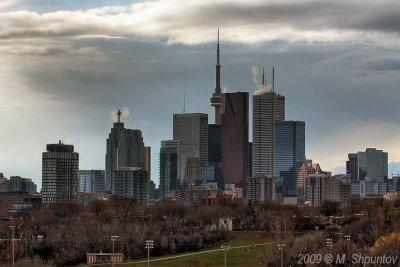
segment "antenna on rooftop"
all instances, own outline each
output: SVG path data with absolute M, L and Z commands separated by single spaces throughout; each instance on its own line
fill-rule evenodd
M 185 95 L 185 91 L 184 94 L 184 100 L 183 113 L 186 113 L 186 106 Z

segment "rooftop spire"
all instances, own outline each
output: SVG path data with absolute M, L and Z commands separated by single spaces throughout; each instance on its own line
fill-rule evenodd
M 274 66 L 272 69 L 272 92 L 276 92 L 274 90 Z
M 217 54 L 216 75 L 216 84 L 215 91 L 211 96 L 210 98 L 211 106 L 215 107 L 215 125 L 220 125 L 221 123 L 221 117 L 220 113 L 221 103 L 221 96 L 220 75 L 220 67 L 221 69 L 220 60 L 219 37 L 219 29 L 218 27 L 217 42 Z
M 218 38 L 217 47 L 217 56 L 216 73 L 216 84 L 215 93 L 221 93 L 220 80 L 220 67 L 221 69 L 220 60 L 220 56 L 219 39 L 219 29 L 218 27 L 218 31 L 217 40 Z
M 121 112 L 119 109 L 117 113 L 118 119 L 118 123 L 122 122 L 120 120 Z

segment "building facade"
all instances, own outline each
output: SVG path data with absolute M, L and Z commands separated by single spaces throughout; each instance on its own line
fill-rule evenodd
M 173 190 L 177 190 L 181 180 L 180 177 L 180 140 L 161 140 L 160 157 L 160 186 L 159 184 L 160 192 L 160 199 L 168 198 L 169 192 Z
M 274 178 L 272 177 L 267 177 L 263 174 L 259 174 L 255 176 L 246 180 L 246 188 L 247 194 L 246 192 L 247 199 L 251 201 L 268 202 L 275 202 L 276 197 L 275 194 L 275 187 Z
M 145 168 L 145 151 L 142 133 L 140 130 L 126 129 L 123 122 L 121 122 L 120 117 L 121 114 L 119 110 L 118 115 L 118 121 L 114 123 L 106 143 L 107 148 L 106 149 L 105 163 L 106 171 L 106 189 L 114 192 L 113 188 L 114 184 L 114 175 L 115 171 L 122 167 L 132 167 Z
M 173 114 L 173 140 L 180 140 L 180 165 L 179 163 L 180 172 L 179 176 L 183 185 L 183 178 L 184 180 L 187 161 L 188 158 L 198 158 L 200 166 L 206 166 L 208 159 L 208 115 L 201 113 L 184 113 L 180 114 Z
M 352 180 L 343 178 L 335 177 L 330 177 L 326 180 L 325 185 L 325 199 L 328 200 L 338 202 L 343 205 L 346 205 L 350 203 L 350 201 L 352 190 L 351 185 L 351 181 Z
M 245 189 L 245 180 L 249 177 L 248 166 L 248 151 L 249 107 L 249 94 L 246 92 L 238 92 L 236 93 L 225 93 L 222 95 L 221 116 L 221 124 L 222 168 L 225 184 L 235 184 L 236 187 Z
M 115 171 L 115 194 L 120 196 L 131 197 L 137 199 L 139 203 L 143 204 L 147 203 L 148 199 L 148 184 L 149 180 L 147 171 L 141 168 L 127 167 L 122 167 Z
M 211 163 L 221 163 L 221 125 L 217 125 L 209 124 L 208 127 L 208 162 Z
M 278 94 L 272 91 L 269 91 L 261 94 L 255 94 L 253 97 L 253 168 L 253 177 L 257 174 L 263 174 L 267 176 L 274 176 L 274 138 L 275 122 L 285 120 L 285 97 Z
M 275 123 L 274 136 L 275 139 L 274 144 L 274 177 L 283 177 L 287 185 L 288 196 L 297 196 L 297 178 L 299 170 L 305 161 L 305 121 L 279 121 Z
M 79 190 L 83 192 L 90 192 L 95 193 L 95 194 L 105 190 L 105 170 L 79 170 L 79 183 L 80 187 Z
M 387 182 L 388 176 L 388 153 L 381 150 L 378 150 L 374 148 L 367 148 L 365 152 L 358 152 L 358 180 L 369 180 L 378 183 L 382 183 Z
M 61 141 L 57 144 L 47 144 L 47 151 L 42 153 L 42 192 L 41 190 L 43 204 L 56 203 L 75 203 L 78 201 L 79 181 L 79 154 L 74 151 L 74 146 L 63 144 Z
M 143 147 L 145 148 L 145 161 L 144 168 L 148 173 L 148 177 L 150 181 L 151 179 L 151 147 L 147 146 Z
M 352 153 L 348 154 L 348 161 L 346 161 L 346 174 L 350 175 L 352 181 L 358 181 L 358 154 L 356 153 Z
M 23 178 L 19 176 L 11 176 L 9 181 L 8 182 L 8 192 L 21 192 L 26 193 L 31 195 L 37 193 L 37 185 L 29 178 Z
M 326 175 L 322 174 L 312 174 L 306 178 L 305 199 L 308 202 L 313 206 L 319 206 L 325 198 L 325 192 L 326 188 L 325 187 Z
M 314 163 L 310 160 L 302 164 L 302 165 L 298 172 L 297 181 L 297 194 L 300 198 L 304 196 L 304 191 L 306 179 L 309 175 L 314 174 L 322 174 L 323 172 L 320 167 L 319 163 Z

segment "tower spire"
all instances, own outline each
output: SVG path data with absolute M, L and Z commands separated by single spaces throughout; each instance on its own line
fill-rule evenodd
M 186 113 L 186 102 L 185 91 L 184 93 L 184 100 L 183 113 Z
M 274 90 L 274 66 L 272 69 L 272 92 L 276 92 Z
M 118 123 L 122 122 L 120 120 L 121 112 L 119 109 L 117 113 L 118 117 Z
M 217 42 L 217 54 L 216 75 L 216 83 L 215 92 L 211 95 L 210 100 L 211 106 L 215 107 L 215 124 L 220 126 L 221 122 L 221 116 L 220 112 L 221 104 L 221 96 L 220 75 L 220 69 L 221 67 L 220 62 L 220 58 L 219 37 L 219 29 L 218 27 Z
M 220 56 L 219 39 L 219 29 L 218 27 L 217 42 L 217 56 L 216 73 L 216 84 L 215 93 L 221 93 L 220 80 L 220 67 L 221 69 L 220 60 Z

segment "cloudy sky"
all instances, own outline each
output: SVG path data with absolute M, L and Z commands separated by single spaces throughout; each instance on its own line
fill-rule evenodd
M 389 152 L 390 173 L 400 171 L 400 118 L 399 114 L 400 84 L 400 1 L 396 0 L 270 0 L 266 1 L 254 0 L 200 0 L 120 1 L 102 0 L 94 1 L 68 0 L 1 0 L 0 5 L 0 170 L 8 177 L 14 175 L 32 177 L 41 186 L 41 153 L 47 145 L 65 137 L 65 143 L 73 144 L 80 154 L 80 169 L 104 169 L 105 141 L 112 126 L 110 111 L 124 107 L 130 108 L 130 115 L 125 122 L 127 127 L 142 130 L 146 145 L 152 146 L 152 178 L 158 185 L 158 154 L 160 140 L 172 138 L 172 114 L 182 112 L 184 92 L 186 96 L 187 112 L 207 112 L 213 121 L 209 98 L 215 86 L 215 50 L 217 27 L 221 28 L 222 85 L 228 92 L 245 91 L 252 93 L 258 88 L 252 77 L 252 68 L 265 69 L 270 78 L 272 65 L 276 67 L 276 91 L 286 96 L 286 116 L 288 120 L 306 120 L 306 155 L 327 170 L 342 171 L 348 153 L 363 150 L 367 147 L 374 147 Z

